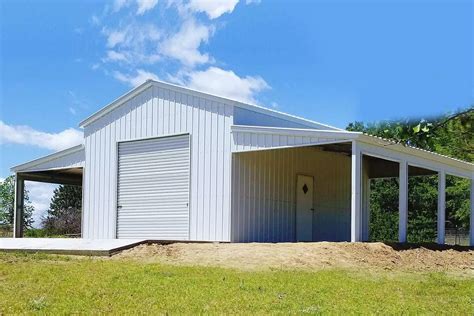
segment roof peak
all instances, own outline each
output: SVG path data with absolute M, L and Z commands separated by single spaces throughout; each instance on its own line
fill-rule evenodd
M 132 89 L 96 112 L 78 124 L 81 127 L 85 127 L 116 108 L 120 106 L 127 101 L 152 86 L 157 86 L 185 93 L 197 94 L 201 97 L 208 98 L 212 98 L 224 103 L 250 110 L 252 110 L 273 116 L 301 123 L 310 127 L 316 127 L 318 126 L 325 127 L 332 130 L 344 130 L 332 126 L 311 120 L 283 112 L 275 110 L 262 106 L 244 102 L 229 98 L 190 88 L 175 84 L 148 78 L 144 83 Z

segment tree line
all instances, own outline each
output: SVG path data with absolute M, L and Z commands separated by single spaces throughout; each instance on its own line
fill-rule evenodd
M 33 212 L 35 211 L 29 196 L 29 193 L 25 188 L 24 199 L 23 227 L 26 236 L 33 237 L 59 236 L 70 235 L 77 235 L 81 233 L 82 190 L 80 186 L 68 185 L 59 185 L 54 191 L 49 207 L 44 216 L 41 218 L 40 229 L 33 229 Z M 15 176 L 8 176 L 0 185 L 0 229 L 2 229 L 4 235 L 6 230 L 12 231 L 13 227 L 15 184 Z

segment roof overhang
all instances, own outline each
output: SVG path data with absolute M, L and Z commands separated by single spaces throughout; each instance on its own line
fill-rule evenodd
M 304 129 L 283 128 L 232 125 L 231 130 L 233 142 L 232 152 L 243 152 L 306 146 L 312 146 L 350 142 L 356 142 L 361 148 L 362 154 L 380 158 L 397 162 L 406 161 L 410 166 L 432 170 L 438 172 L 443 171 L 449 174 L 471 179 L 474 179 L 474 164 L 464 161 L 414 147 L 408 146 L 389 140 L 357 132 L 343 131 L 335 131 Z
M 19 173 L 55 170 L 66 169 L 79 168 L 83 168 L 85 163 L 85 153 L 84 146 L 81 144 L 37 159 L 31 161 L 23 164 L 12 167 L 11 170 L 12 172 Z
M 439 172 L 443 171 L 449 174 L 470 179 L 474 179 L 474 164 L 469 162 L 436 153 L 426 150 L 411 146 L 407 146 L 390 140 L 366 134 L 362 134 L 357 139 L 363 154 L 398 162 L 405 161 L 411 166 L 433 170 Z
M 260 150 L 318 145 L 331 144 L 345 142 L 349 142 L 357 138 L 362 133 L 356 132 L 342 131 L 334 131 L 310 129 L 283 128 L 271 127 L 253 126 L 233 125 L 231 128 L 233 143 L 232 152 L 238 152 L 253 151 Z

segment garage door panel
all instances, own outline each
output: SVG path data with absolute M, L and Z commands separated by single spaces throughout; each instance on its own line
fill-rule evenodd
M 154 140 L 150 141 L 142 140 L 143 144 L 136 145 L 136 146 L 132 144 L 126 148 L 125 147 L 122 151 L 123 154 L 127 154 L 129 159 L 140 159 L 144 153 L 148 153 L 151 157 L 155 157 L 171 155 L 181 155 L 186 151 L 182 149 L 186 144 L 186 142 L 175 142 L 164 144 L 153 144 Z
M 152 187 L 156 187 L 156 188 L 172 186 L 180 187 L 188 182 L 188 175 L 181 175 L 183 176 L 178 176 L 171 178 L 161 180 L 151 181 L 147 181 L 147 179 L 134 181 L 130 179 L 125 185 L 124 183 L 120 184 L 120 188 L 137 189 L 135 185 L 146 182 L 149 186 L 150 188 Z
M 176 175 L 177 176 L 185 176 L 185 175 L 184 171 L 180 170 L 176 171 L 177 170 L 166 170 L 168 171 L 152 172 L 153 171 L 148 172 L 144 172 L 130 173 L 122 175 L 122 180 L 126 179 L 131 180 L 138 180 L 142 182 L 149 181 L 154 182 L 154 179 L 160 180 L 155 176 L 163 175 L 164 177 L 168 177 Z
M 189 239 L 189 188 L 190 166 L 190 148 L 189 135 L 178 136 L 119 143 L 118 197 L 117 238 L 139 238 L 185 240 Z
M 122 197 L 127 197 L 128 200 L 137 200 L 139 199 L 145 201 L 143 202 L 150 201 L 151 201 L 155 203 L 159 203 L 160 201 L 156 199 L 158 198 L 156 197 L 169 197 L 165 200 L 170 200 L 168 199 L 172 197 L 181 198 L 186 198 L 187 194 L 189 193 L 185 191 L 177 192 L 173 189 L 165 189 L 157 188 L 156 191 L 148 193 L 132 193 L 122 194 Z M 119 204 L 123 206 L 125 204 Z
M 178 222 L 182 219 L 183 220 L 187 220 L 187 212 L 180 215 L 178 214 L 165 214 L 158 216 L 154 216 L 151 214 L 144 213 L 134 214 L 135 215 L 128 214 L 122 215 L 122 217 L 119 221 L 121 225 L 127 225 L 131 223 L 134 223 L 141 222 L 143 218 L 148 219 L 161 219 L 165 220 L 170 218 L 174 221 Z M 149 221 L 147 221 L 142 224 L 144 225 L 155 224 L 159 224 L 161 223 L 156 223 Z M 178 212 L 182 210 L 171 210 Z
M 182 158 L 186 156 L 187 156 L 187 152 L 185 152 L 178 154 L 174 152 L 168 152 L 170 153 L 165 153 L 158 155 L 154 155 L 150 154 L 146 158 L 150 163 L 150 165 L 159 164 L 168 164 L 173 162 L 177 158 Z M 133 168 L 134 163 L 138 162 L 143 161 L 144 157 L 135 156 L 127 157 L 127 159 L 125 160 L 119 160 L 122 164 L 128 166 L 132 166 Z M 156 161 L 150 161 L 150 159 L 154 159 Z M 125 153 L 121 152 L 123 153 L 121 154 L 127 154 Z
M 149 210 L 153 210 L 157 208 L 156 207 L 155 205 L 150 205 L 146 206 L 146 205 L 137 210 L 138 209 L 132 209 L 132 207 L 129 207 L 130 211 L 127 211 L 127 206 L 123 207 L 122 206 L 121 214 L 127 214 L 127 212 L 140 213 L 140 212 L 145 213 L 149 212 Z M 169 211 L 174 210 L 180 210 L 184 209 L 187 213 L 187 208 L 176 206 L 176 203 L 163 203 L 159 206 L 166 207 Z M 124 210 L 125 208 L 125 212 Z
M 171 215 L 166 216 L 145 216 L 143 215 L 131 218 L 123 218 L 122 228 L 129 227 L 135 227 L 136 223 L 140 222 L 142 226 L 140 227 L 155 226 L 164 226 L 162 225 L 179 227 L 187 222 L 187 214 L 182 214 L 181 216 Z M 144 218 L 146 221 L 142 223 L 141 222 Z
M 181 186 L 186 184 L 186 181 L 180 181 L 177 183 L 173 182 L 172 184 L 163 183 L 159 185 L 149 185 L 149 188 L 158 190 L 161 189 L 171 188 L 175 191 L 181 189 Z M 127 190 L 130 194 L 134 193 L 132 194 L 143 192 L 140 190 L 133 185 L 125 186 L 123 185 L 119 187 Z
M 159 222 L 154 222 L 148 221 L 142 225 L 142 229 L 144 229 L 152 227 L 162 227 L 163 230 L 174 228 L 172 229 L 174 230 L 187 222 L 187 220 L 183 218 L 181 221 L 173 220 L 165 218 L 156 218 L 160 220 Z M 122 223 L 122 229 L 132 229 L 132 231 L 135 227 L 136 223 L 132 222 Z M 154 232 L 149 232 L 152 233 Z

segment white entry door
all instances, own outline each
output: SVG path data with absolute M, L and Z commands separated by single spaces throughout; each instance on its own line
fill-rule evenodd
M 313 196 L 314 180 L 312 176 L 297 175 L 296 197 L 297 201 L 296 206 L 296 233 L 297 241 L 312 241 L 313 212 L 314 211 L 313 200 Z

